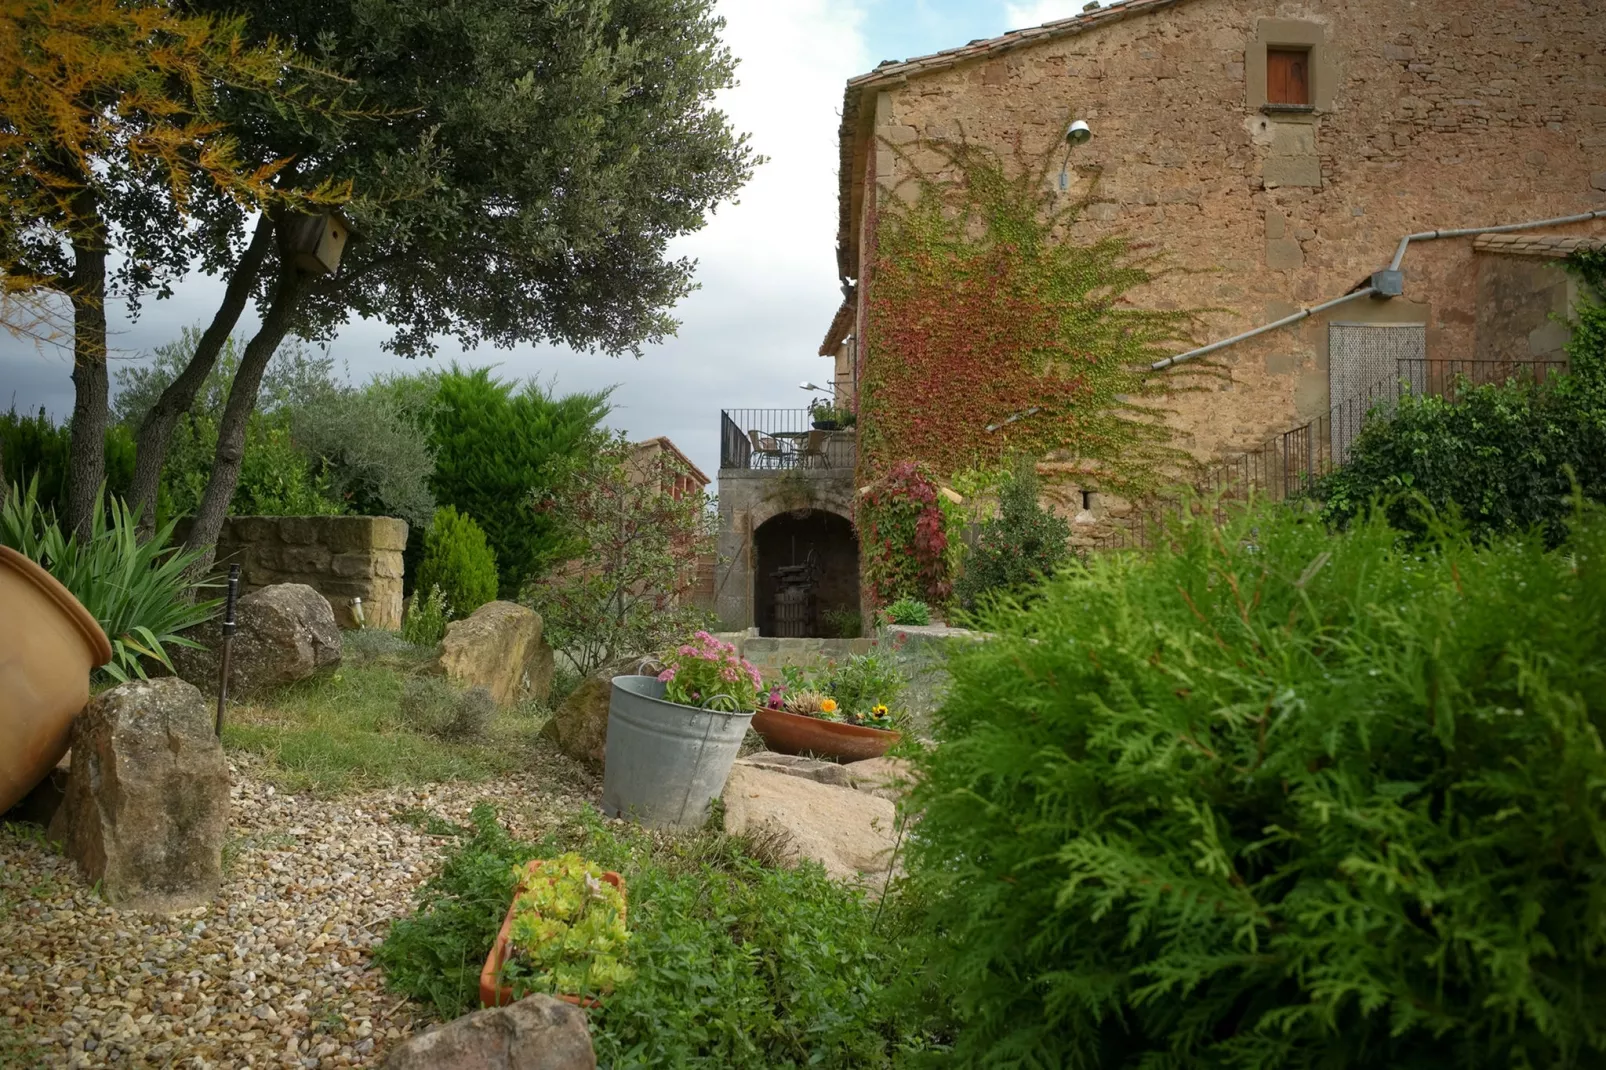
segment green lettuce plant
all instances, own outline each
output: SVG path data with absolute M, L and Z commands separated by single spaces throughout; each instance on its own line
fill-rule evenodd
M 518 998 L 535 991 L 579 995 L 610 992 L 633 977 L 633 971 L 623 962 L 629 943 L 623 892 L 604 878 L 603 869 L 570 852 L 555 859 L 533 862 L 515 871 L 521 887 L 513 902 L 514 913 L 508 941 L 509 954 L 500 975 Z
M 175 646 L 199 647 L 181 633 L 213 617 L 221 599 L 195 599 L 196 592 L 215 585 L 193 581 L 188 572 L 202 554 L 174 548 L 172 520 L 158 528 L 149 539 L 138 536 L 137 517 L 120 499 L 98 500 L 87 539 L 65 534 L 52 512 L 39 506 L 37 478 L 24 489 L 13 485 L 0 505 L 0 542 L 36 561 L 69 590 L 102 627 L 111 642 L 113 658 L 100 672 L 118 683 L 147 676 L 143 659 L 149 659 L 172 671 L 168 650 Z

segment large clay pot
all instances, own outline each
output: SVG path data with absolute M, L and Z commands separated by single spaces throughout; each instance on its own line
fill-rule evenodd
M 112 659 L 111 645 L 98 623 L 66 588 L 26 556 L 0 545 L 0 813 L 17 803 L 56 766 L 68 749 L 71 722 L 88 701 L 90 671 Z
M 752 726 L 771 751 L 794 755 L 810 755 L 848 762 L 880 757 L 900 738 L 901 733 L 762 708 L 753 717 Z

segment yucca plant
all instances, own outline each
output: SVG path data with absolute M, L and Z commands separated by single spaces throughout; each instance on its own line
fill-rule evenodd
M 148 658 L 172 670 L 168 649 L 177 646 L 199 647 L 180 633 L 211 618 L 222 600 L 191 599 L 194 591 L 216 585 L 192 581 L 187 572 L 202 554 L 172 546 L 175 520 L 161 526 L 148 540 L 137 535 L 137 515 L 115 496 L 104 509 L 97 502 L 88 539 L 64 534 L 52 511 L 39 506 L 36 478 L 23 491 L 13 484 L 0 507 L 0 541 L 40 564 L 68 589 L 100 624 L 110 640 L 114 657 L 99 671 L 118 683 L 147 675 L 142 659 Z

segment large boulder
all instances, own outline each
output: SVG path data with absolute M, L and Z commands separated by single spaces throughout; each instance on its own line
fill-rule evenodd
M 561 751 L 576 760 L 598 768 L 604 763 L 612 680 L 613 676 L 634 674 L 642 661 L 638 657 L 606 664 L 581 682 L 564 700 L 544 727 L 540 734 L 556 743 Z
M 479 1010 L 412 1037 L 391 1051 L 383 1070 L 594 1070 L 596 1062 L 587 1027 L 586 1013 L 576 1007 L 540 993 L 505 1007 Z
M 213 709 L 197 688 L 177 678 L 131 681 L 96 696 L 74 724 L 66 794 L 50 828 L 90 882 L 99 882 L 106 901 L 131 909 L 161 912 L 191 909 L 209 902 L 220 888 L 230 791 L 228 769 L 214 728 Z
M 853 789 L 857 786 L 848 766 L 834 762 L 794 755 L 783 754 L 767 751 L 760 751 L 737 758 L 737 764 L 781 774 L 800 777 L 820 783 Z
M 807 857 L 820 862 L 832 878 L 866 885 L 879 893 L 893 868 L 898 818 L 895 803 L 879 796 L 749 764 L 736 763 L 724 789 L 724 825 L 729 834 L 779 838 L 781 857 Z
M 540 678 L 543 662 L 542 617 L 526 607 L 503 601 L 494 601 L 482 605 L 466 618 L 448 624 L 434 668 L 462 688 L 484 687 L 501 707 L 511 706 L 524 698 L 526 678 Z M 550 691 L 550 669 L 546 669 L 546 688 Z
M 236 606 L 237 627 L 231 650 L 230 694 L 245 694 L 268 687 L 292 683 L 338 665 L 342 656 L 342 637 L 327 598 L 307 584 L 289 583 L 261 587 L 241 597 Z M 216 693 L 221 653 L 221 615 L 189 633 L 204 649 L 175 648 L 170 651 L 177 675 L 210 693 Z

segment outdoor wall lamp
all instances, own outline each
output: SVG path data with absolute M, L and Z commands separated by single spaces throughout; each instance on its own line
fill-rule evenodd
M 806 381 L 799 384 L 801 389 L 812 392 L 828 392 L 834 395 L 836 392 L 834 386 L 822 386 L 815 384 L 810 381 Z
M 1078 119 L 1072 122 L 1067 129 L 1065 136 L 1067 147 L 1065 158 L 1059 177 L 1059 187 L 1062 192 L 1068 189 L 1068 161 L 1072 149 L 1089 141 L 1093 135 L 1089 125 L 1086 121 Z

